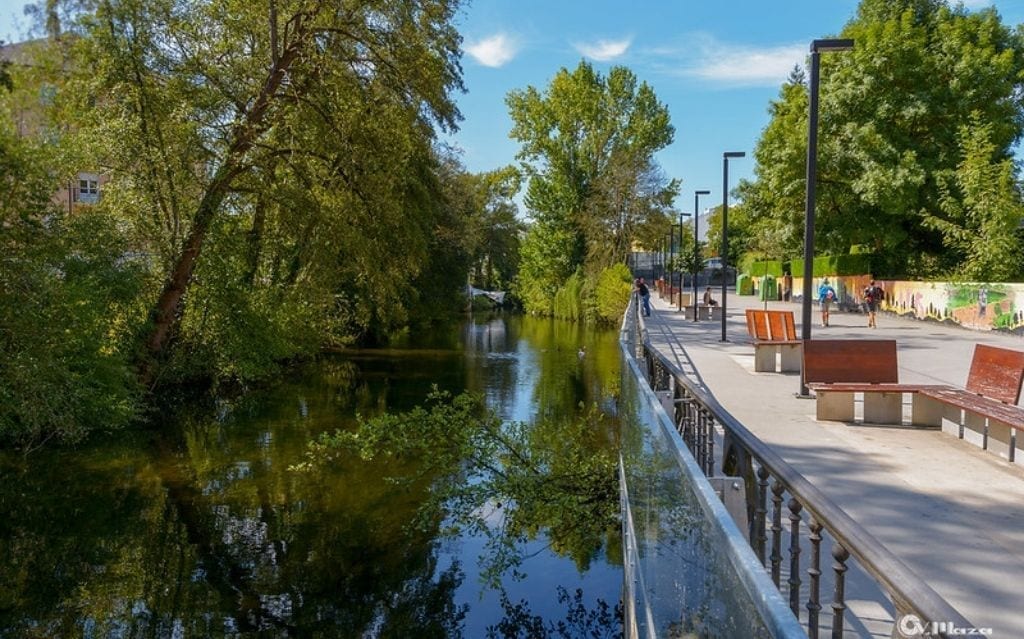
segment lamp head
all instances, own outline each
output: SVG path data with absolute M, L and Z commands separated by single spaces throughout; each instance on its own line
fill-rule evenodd
M 711 192 L 708 190 L 699 190 L 695 192 L 695 195 L 709 195 Z
M 724 158 L 740 158 L 745 157 L 745 152 L 724 152 L 723 155 Z
M 820 52 L 843 51 L 854 49 L 854 39 L 820 39 L 818 40 L 813 40 L 810 46 L 811 53 Z

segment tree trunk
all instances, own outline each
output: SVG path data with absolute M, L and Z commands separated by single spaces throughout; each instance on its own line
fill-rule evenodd
M 241 124 L 235 129 L 233 141 L 225 153 L 224 160 L 205 192 L 194 215 L 191 231 L 154 307 L 150 312 L 151 324 L 149 333 L 144 340 L 144 347 L 138 367 L 140 379 L 148 388 L 153 383 L 156 366 L 167 345 L 169 337 L 180 319 L 181 303 L 190 282 L 209 228 L 235 178 L 241 171 L 244 157 L 260 134 L 267 128 L 266 117 L 269 108 L 290 66 L 297 58 L 306 36 L 305 29 L 299 26 L 294 40 L 270 69 L 258 96 Z

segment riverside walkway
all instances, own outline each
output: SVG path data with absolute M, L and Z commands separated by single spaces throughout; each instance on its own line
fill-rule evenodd
M 816 421 L 814 401 L 795 397 L 799 384 L 799 373 L 754 373 L 753 347 L 746 330 L 744 309 L 764 307 L 756 298 L 729 295 L 726 331 L 730 341 L 722 344 L 720 322 L 688 320 L 654 293 L 651 300 L 654 312 L 647 322 L 651 343 L 678 369 L 711 392 L 726 409 L 863 526 L 978 628 L 991 628 L 993 637 L 1024 638 L 1024 475 L 1024 468 L 935 429 Z M 975 345 L 979 342 L 1024 351 L 1024 338 L 879 315 L 877 329 L 869 329 L 864 314 L 833 312 L 829 327 L 813 326 L 815 339 L 897 339 L 901 382 L 964 385 Z M 799 324 L 800 304 L 770 301 L 769 309 L 792 310 Z M 855 612 L 862 618 L 871 618 L 873 602 L 863 601 Z

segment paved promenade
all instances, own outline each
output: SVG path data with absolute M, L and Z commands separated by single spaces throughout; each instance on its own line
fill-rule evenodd
M 744 308 L 764 306 L 754 298 L 730 295 L 727 322 L 728 343 L 721 343 L 720 321 L 688 321 L 655 294 L 651 296 L 654 311 L 647 324 L 652 343 L 680 369 L 712 392 L 723 406 L 875 536 L 976 626 L 993 628 L 995 638 L 1024 639 L 1024 469 L 964 441 L 934 429 L 816 421 L 814 400 L 798 399 L 799 373 L 754 373 L 753 350 L 746 330 Z M 815 307 L 813 338 L 897 339 L 901 382 L 950 384 L 963 388 L 976 342 L 1024 351 L 1024 338 L 973 331 L 879 314 L 877 330 L 867 328 L 865 314 L 833 312 L 829 328 L 820 327 L 820 316 Z M 769 309 L 792 310 L 800 327 L 800 304 L 769 302 Z

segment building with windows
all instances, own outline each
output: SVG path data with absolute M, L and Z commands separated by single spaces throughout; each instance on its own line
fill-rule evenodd
M 24 92 L 11 102 L 11 118 L 17 134 L 22 137 L 46 136 L 50 134 L 44 116 L 45 109 L 53 104 L 57 90 L 54 85 L 42 82 L 37 92 Z M 73 175 L 69 179 L 58 178 L 59 183 L 54 185 L 53 203 L 71 213 L 78 207 L 93 205 L 101 201 L 103 187 L 110 179 L 106 174 L 86 170 Z M 54 41 L 44 38 L 0 46 L 0 62 L 25 69 L 37 67 L 40 57 L 51 54 Z

